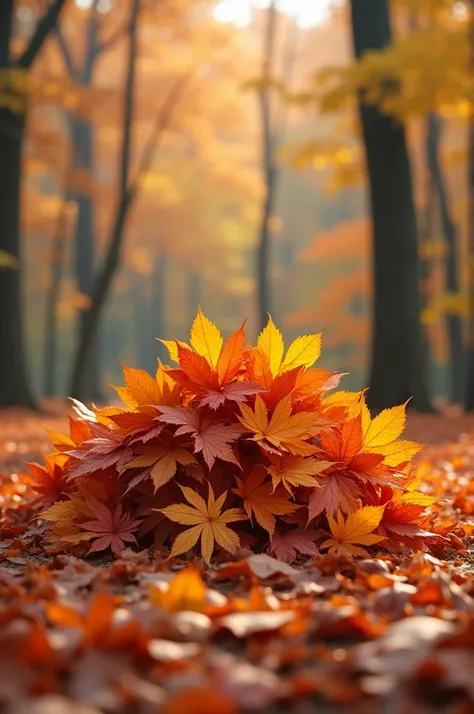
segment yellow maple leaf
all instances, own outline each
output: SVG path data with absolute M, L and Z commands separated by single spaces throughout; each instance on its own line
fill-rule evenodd
M 296 339 L 289 347 L 284 360 L 279 371 L 282 372 L 302 366 L 308 368 L 312 367 L 319 357 L 321 353 L 321 346 L 322 342 L 321 333 L 302 336 Z
M 384 456 L 384 464 L 388 466 L 395 467 L 408 462 L 420 451 L 422 445 L 409 441 L 396 441 L 386 445 L 380 446 L 370 450 L 376 453 Z
M 384 410 L 372 420 L 364 400 L 362 402 L 362 420 L 364 449 L 369 449 L 374 450 L 378 447 L 387 445 L 398 439 L 405 427 L 406 419 L 406 403 L 399 406 Z
M 321 548 L 327 548 L 330 553 L 341 555 L 352 556 L 356 555 L 365 557 L 369 553 L 359 545 L 373 545 L 385 539 L 385 537 L 373 533 L 379 524 L 383 516 L 385 505 L 380 506 L 365 506 L 348 515 L 346 521 L 341 511 L 338 511 L 336 520 L 328 516 L 328 522 L 333 537 L 321 544 Z
M 299 455 L 286 454 L 281 456 L 277 454 L 269 454 L 268 457 L 271 463 L 267 468 L 268 473 L 272 476 L 273 490 L 281 483 L 291 495 L 292 489 L 300 486 L 314 488 L 318 487 L 319 483 L 314 477 L 328 468 L 333 463 L 326 461 L 319 461 L 313 458 L 305 458 Z
M 190 338 L 191 344 L 195 351 L 200 355 L 205 358 L 209 365 L 214 369 L 216 368 L 223 344 L 223 338 L 218 328 L 204 315 L 199 306 L 197 314 L 192 326 Z
M 209 565 L 215 542 L 229 552 L 234 552 L 240 545 L 238 535 L 227 527 L 227 523 L 248 519 L 245 512 L 237 507 L 221 511 L 227 495 L 227 490 L 216 500 L 210 483 L 207 505 L 201 496 L 188 487 L 179 486 L 188 504 L 175 504 L 162 509 L 154 509 L 163 513 L 166 517 L 175 522 L 192 527 L 177 536 L 173 545 L 171 556 L 179 555 L 192 549 L 201 537 L 201 551 L 203 559 Z
M 162 343 L 168 350 L 169 356 L 172 361 L 179 364 L 178 345 L 185 348 L 190 349 L 190 346 L 186 343 L 182 341 L 176 340 L 170 340 L 158 339 L 158 341 Z
M 158 445 L 146 446 L 142 447 L 142 452 L 125 465 L 122 470 L 127 470 L 131 468 L 145 468 L 149 466 L 153 466 L 150 475 L 153 481 L 156 490 L 168 482 L 176 473 L 178 464 L 186 465 L 196 463 L 195 457 L 189 452 L 182 448 L 170 448 L 165 445 Z
M 291 415 L 291 395 L 287 396 L 278 403 L 269 421 L 267 408 L 261 397 L 257 394 L 255 404 L 255 412 L 246 404 L 239 404 L 242 415 L 239 419 L 245 428 L 254 433 L 253 440 L 261 443 L 266 441 L 274 447 L 302 455 L 310 455 L 316 448 L 304 441 L 311 436 L 310 431 L 315 422 L 316 417 L 314 413 L 306 412 L 301 412 Z
M 279 372 L 284 352 L 284 341 L 281 333 L 273 322 L 271 316 L 269 316 L 267 325 L 258 337 L 257 346 L 261 350 L 268 360 L 268 361 L 272 375 L 275 376 Z

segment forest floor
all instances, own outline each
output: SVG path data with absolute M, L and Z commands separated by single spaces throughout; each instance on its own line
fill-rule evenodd
M 42 530 L 23 462 L 40 459 L 49 449 L 46 430 L 61 431 L 66 424 L 57 405 L 48 417 L 7 410 L 0 415 L 0 711 L 4 714 L 159 714 L 230 714 L 253 711 L 311 713 L 344 712 L 402 714 L 433 712 L 467 714 L 474 711 L 474 569 L 471 533 L 474 529 L 474 416 L 465 416 L 453 410 L 442 415 L 409 415 L 406 437 L 426 444 L 420 459 L 429 466 L 424 490 L 442 498 L 441 518 L 462 523 L 461 540 L 442 553 L 397 554 L 380 551 L 376 557 L 355 561 L 328 555 L 315 556 L 292 567 L 269 556 L 240 551 L 231 562 L 221 562 L 202 572 L 199 560 L 168 561 L 164 552 L 125 550 L 118 559 L 55 554 L 42 544 Z

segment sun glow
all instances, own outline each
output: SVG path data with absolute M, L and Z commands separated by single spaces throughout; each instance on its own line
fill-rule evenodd
M 331 0 L 279 0 L 278 5 L 279 9 L 289 15 L 295 17 L 298 24 L 302 27 L 311 27 L 322 23 L 327 17 Z M 269 7 L 269 0 L 222 0 L 217 5 L 214 12 L 214 17 L 218 22 L 227 23 L 231 23 L 239 27 L 246 27 L 251 23 L 253 9 Z

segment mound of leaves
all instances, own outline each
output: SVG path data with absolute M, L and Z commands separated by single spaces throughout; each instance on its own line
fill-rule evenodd
M 365 545 L 392 550 L 408 548 L 437 551 L 453 543 L 449 524 L 437 522 L 433 497 L 418 490 L 422 477 L 411 469 L 410 461 L 420 448 L 416 443 L 398 440 L 405 426 L 405 404 L 371 417 L 362 392 L 335 391 L 342 375 L 313 367 L 321 352 L 321 333 L 299 337 L 285 351 L 283 337 L 270 318 L 255 346 L 245 344 L 244 324 L 224 342 L 219 330 L 199 311 L 192 327 L 189 345 L 179 341 L 164 341 L 175 367 L 159 365 L 154 377 L 142 370 L 123 367 L 125 386 L 115 388 L 125 406 L 89 409 L 77 402 L 68 435 L 51 434 L 54 452 L 46 456 L 44 466 L 29 465 L 37 490 L 51 503 L 41 514 L 50 525 L 47 541 L 55 552 L 63 550 L 120 552 L 129 544 L 170 548 L 173 556 L 190 552 L 199 542 L 202 556 L 208 564 L 215 547 L 231 553 L 243 547 L 260 551 L 264 549 L 291 563 L 299 554 L 314 555 L 324 549 L 336 555 L 366 555 Z

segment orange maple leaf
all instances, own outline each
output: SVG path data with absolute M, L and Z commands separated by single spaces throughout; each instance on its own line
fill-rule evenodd
M 277 449 L 301 455 L 310 455 L 318 449 L 305 441 L 311 436 L 311 427 L 315 424 L 316 415 L 309 412 L 302 412 L 291 415 L 291 399 L 290 395 L 281 400 L 275 409 L 270 420 L 268 418 L 268 412 L 264 402 L 258 394 L 255 403 L 255 411 L 245 404 L 239 404 L 242 415 L 238 417 L 243 426 L 249 431 L 254 433 L 253 439 L 271 451 Z
M 134 468 L 142 468 L 151 467 L 150 475 L 155 487 L 155 491 L 172 479 L 175 475 L 179 464 L 186 465 L 197 463 L 195 457 L 187 450 L 178 446 L 173 445 L 172 439 L 161 439 L 160 442 L 139 447 L 137 455 L 122 468 L 122 472 Z
M 269 454 L 268 457 L 271 463 L 267 468 L 268 473 L 272 476 L 272 481 L 274 489 L 281 483 L 291 495 L 293 488 L 304 486 L 303 487 L 317 488 L 320 485 L 314 477 L 332 466 L 332 463 L 327 461 L 319 461 L 311 457 L 307 458 L 298 455 L 286 454 L 282 455 L 276 454 Z
M 266 476 L 266 468 L 257 466 L 253 468 L 245 480 L 240 478 L 236 477 L 238 487 L 231 490 L 243 499 L 244 508 L 249 518 L 251 518 L 253 514 L 260 525 L 271 534 L 275 531 L 275 515 L 283 515 L 294 513 L 300 506 L 289 501 L 286 495 L 282 495 L 282 491 L 275 491 L 270 482 L 265 480 Z
M 347 516 L 347 520 L 339 510 L 336 521 L 328 515 L 328 522 L 333 537 L 321 543 L 321 548 L 326 548 L 333 554 L 352 556 L 356 555 L 364 557 L 368 555 L 367 551 L 359 545 L 372 545 L 384 540 L 386 537 L 372 533 L 378 526 L 384 514 L 385 506 L 366 506 L 355 511 Z

